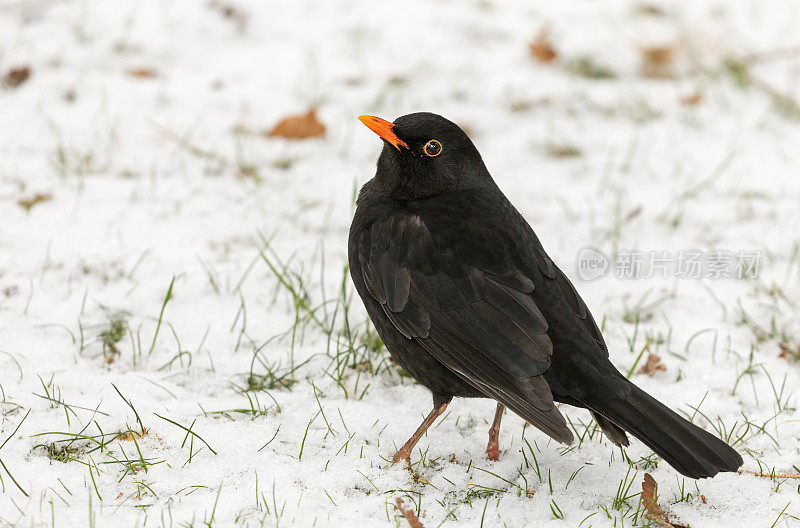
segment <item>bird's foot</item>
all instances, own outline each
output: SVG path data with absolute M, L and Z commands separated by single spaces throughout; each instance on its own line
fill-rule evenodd
M 490 440 L 486 448 L 487 458 L 491 461 L 495 461 L 499 460 L 499 443 L 495 440 Z
M 404 459 L 410 468 L 411 462 L 410 452 L 402 448 L 397 451 L 394 455 L 392 459 L 394 464 Z
M 502 403 L 498 402 L 493 422 L 489 430 L 489 438 L 486 450 L 487 458 L 491 461 L 495 461 L 499 460 L 499 438 L 501 422 L 505 407 Z

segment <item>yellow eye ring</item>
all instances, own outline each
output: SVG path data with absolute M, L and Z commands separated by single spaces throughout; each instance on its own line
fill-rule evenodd
M 430 157 L 435 157 L 441 154 L 443 149 L 441 143 L 436 140 L 431 140 L 426 143 L 423 150 L 425 154 Z

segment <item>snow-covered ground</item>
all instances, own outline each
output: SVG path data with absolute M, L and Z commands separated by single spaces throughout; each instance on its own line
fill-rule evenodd
M 661 506 L 674 522 L 695 527 L 800 525 L 800 412 L 796 411 L 800 352 L 800 195 L 799 42 L 800 4 L 791 1 L 581 2 L 538 3 L 500 0 L 258 2 L 210 1 L 6 0 L 0 3 L 0 75 L 27 65 L 30 78 L 0 93 L 0 526 L 406 526 L 394 499 L 417 512 L 424 526 L 629 526 L 646 524 L 638 495 L 645 470 L 658 481 Z M 500 462 L 488 462 L 483 454 L 494 402 L 456 400 L 417 447 L 414 473 L 386 461 L 430 409 L 430 395 L 399 371 L 365 325 L 363 308 L 343 272 L 355 188 L 371 177 L 381 142 L 355 119 L 365 112 L 390 119 L 419 109 L 441 113 L 468 129 L 498 183 L 531 222 L 551 255 L 570 276 L 603 327 L 614 364 L 661 400 L 733 443 L 745 458 L 744 472 L 696 482 L 681 477 L 636 440 L 624 454 L 595 431 L 585 411 L 562 407 L 583 441 L 566 450 L 508 413 L 502 425 Z M 757 279 L 661 277 L 580 281 L 575 258 L 588 245 L 612 257 L 642 251 L 762 252 Z M 294 141 L 264 135 L 277 121 L 315 106 L 327 130 L 323 137 Z M 642 56 L 654 47 L 668 48 L 664 79 L 643 76 Z M 558 56 L 547 64 L 532 57 L 528 46 L 544 27 Z M 659 355 L 666 370 L 637 374 L 650 352 Z

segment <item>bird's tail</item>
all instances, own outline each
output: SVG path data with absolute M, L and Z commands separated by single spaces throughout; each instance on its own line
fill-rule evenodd
M 734 472 L 744 463 L 741 456 L 725 442 L 683 418 L 631 383 L 632 392 L 626 399 L 608 400 L 586 404 L 589 408 L 635 436 L 659 455 L 681 474 L 694 478 L 712 477 L 719 472 Z

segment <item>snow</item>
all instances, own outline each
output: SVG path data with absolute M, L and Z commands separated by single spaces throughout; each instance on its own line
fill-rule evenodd
M 797 409 L 799 329 L 800 132 L 797 119 L 760 86 L 738 87 L 724 60 L 766 53 L 750 67 L 758 82 L 798 100 L 797 24 L 800 8 L 795 2 L 634 2 L 533 4 L 521 1 L 295 2 L 9 0 L 0 5 L 0 75 L 15 66 L 30 65 L 31 79 L 0 94 L 0 526 L 405 526 L 393 502 L 400 496 L 426 526 L 615 526 L 647 524 L 637 510 L 644 471 L 658 481 L 661 507 L 677 522 L 694 526 L 800 526 L 799 481 L 730 473 L 695 483 L 663 464 L 645 470 L 639 459 L 650 452 L 637 440 L 625 451 L 635 468 L 599 433 L 568 452 L 509 413 L 502 423 L 500 462 L 488 462 L 483 454 L 495 402 L 455 400 L 414 452 L 415 474 L 387 461 L 430 410 L 430 395 L 387 362 L 387 351 L 365 352 L 342 366 L 340 383 L 330 375 L 346 350 L 339 299 L 355 187 L 371 177 L 381 144 L 355 117 L 367 113 L 391 119 L 420 109 L 441 113 L 467 128 L 499 185 L 531 222 L 551 255 L 573 280 L 603 329 L 615 364 L 627 373 L 648 340 L 667 368 L 651 377 L 633 374 L 635 382 L 706 429 L 733 428 L 748 472 L 799 473 L 800 414 Z M 612 249 L 761 251 L 764 256 L 757 280 L 618 279 L 578 280 L 575 257 L 587 245 L 611 255 Z M 302 279 L 317 317 L 335 321 L 332 339 L 314 322 L 296 326 L 295 304 L 259 254 L 283 260 L 293 285 Z M 297 142 L 262 136 L 274 122 L 316 105 L 327 135 Z M 674 78 L 646 79 L 640 73 L 641 47 L 675 45 Z M 294 362 L 291 387 L 246 391 L 249 373 L 266 374 L 268 365 L 284 374 Z M 528 43 L 545 26 L 560 56 L 556 64 L 539 64 L 528 55 Z M 104 450 L 91 440 L 77 440 L 67 463 L 50 458 L 46 447 L 74 432 L 96 437 L 106 433 Z M 588 79 L 569 71 L 569 61 L 584 56 L 616 73 L 612 79 Z M 101 337 L 113 320 L 124 321 L 125 334 L 108 362 Z M 361 340 L 366 316 L 356 296 L 348 314 Z M 141 430 L 136 415 L 120 394 L 131 403 L 148 433 L 136 440 L 112 440 L 116 431 Z M 562 410 L 582 434 L 589 414 L 564 406 Z M 577 157 L 553 157 L 553 145 L 579 148 Z M 27 210 L 17 202 L 38 194 L 50 197 Z M 703 94 L 698 105 L 681 104 L 681 97 Z M 614 508 L 620 486 L 628 500 Z M 785 339 L 790 358 L 778 357 Z

